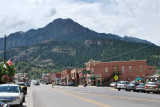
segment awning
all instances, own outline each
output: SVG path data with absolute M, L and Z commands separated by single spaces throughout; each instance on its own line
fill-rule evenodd
M 138 81 L 143 79 L 139 77 L 135 79 Z
M 91 79 L 94 80 L 96 78 L 93 76 L 91 76 Z
M 89 74 L 90 74 L 90 70 L 86 70 L 86 73 Z
M 155 74 L 152 76 L 147 76 L 149 77 L 158 78 L 160 75 L 159 74 Z

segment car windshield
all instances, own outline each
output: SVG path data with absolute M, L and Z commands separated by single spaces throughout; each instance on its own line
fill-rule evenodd
M 19 90 L 18 86 L 0 86 L 0 93 L 6 92 L 9 93 L 19 93 Z
M 147 85 L 157 85 L 157 83 L 155 82 L 148 82 Z
M 23 83 L 17 83 L 17 85 L 21 86 L 25 86 L 25 84 Z
M 123 81 L 120 81 L 119 84 L 125 84 L 127 82 Z

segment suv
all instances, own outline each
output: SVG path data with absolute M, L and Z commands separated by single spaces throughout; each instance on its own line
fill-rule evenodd
M 117 84 L 117 88 L 119 92 L 121 89 L 126 89 L 126 87 L 128 83 L 128 81 L 119 81 Z
M 159 92 L 158 87 L 158 83 L 156 82 L 147 82 L 145 86 L 145 90 L 147 93 L 154 92 L 152 93 L 157 93 L 158 95 Z
M 23 103 L 23 102 L 25 99 L 24 93 L 22 91 L 20 87 L 20 86 L 13 84 L 2 84 L 4 85 L 0 85 L 0 101 L 3 103 L 10 105 L 16 105 L 18 107 L 22 107 Z
M 136 91 L 136 87 L 140 84 L 139 83 L 135 81 L 131 81 L 126 87 L 126 91 L 134 90 L 133 91 L 135 92 Z

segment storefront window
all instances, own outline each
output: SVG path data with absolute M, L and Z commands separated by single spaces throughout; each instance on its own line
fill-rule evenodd
M 105 73 L 108 74 L 108 69 L 109 68 L 105 67 Z
M 133 67 L 129 66 L 129 72 L 132 72 L 132 68 Z
M 122 66 L 122 70 L 123 74 L 125 71 L 124 70 L 124 66 Z
M 92 68 L 92 74 L 94 74 L 94 68 Z

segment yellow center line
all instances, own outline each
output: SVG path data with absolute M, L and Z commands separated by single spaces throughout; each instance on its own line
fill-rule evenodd
M 62 93 L 76 98 L 79 99 L 92 103 L 98 105 L 102 107 L 113 107 L 109 105 L 108 105 L 98 102 L 88 99 L 78 96 L 65 92 L 62 90 L 56 90 L 56 89 L 54 90 Z
M 158 100 L 153 100 L 140 98 L 135 98 L 125 97 L 115 96 L 107 95 L 95 94 L 87 93 L 77 92 L 66 89 L 61 89 L 61 90 L 70 92 L 75 93 L 84 94 L 88 95 L 101 96 L 113 98 L 127 99 L 135 100 L 148 101 L 152 102 L 156 102 L 160 103 L 160 101 Z M 59 88 L 58 87 L 58 89 L 59 89 Z

